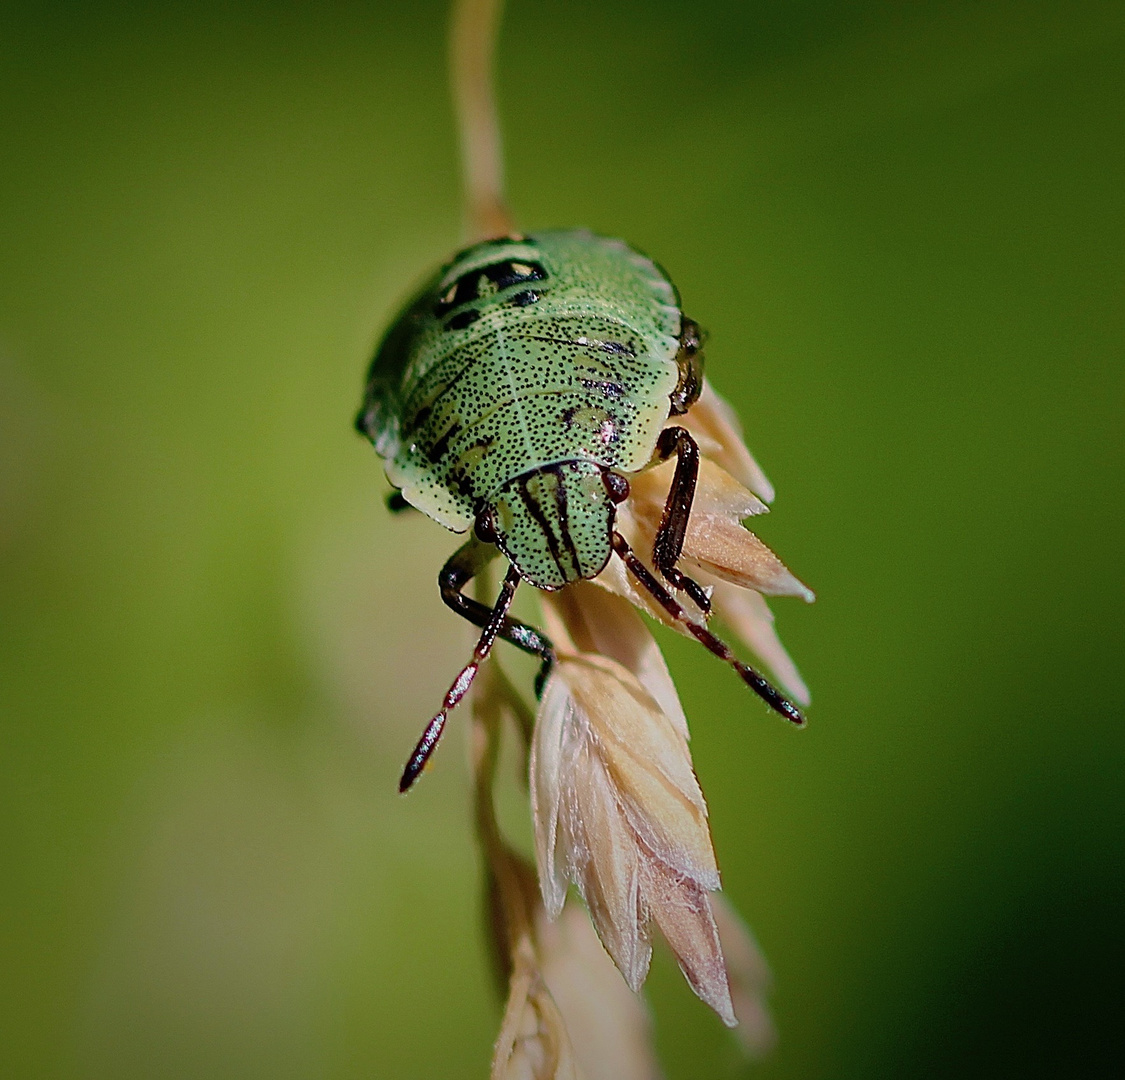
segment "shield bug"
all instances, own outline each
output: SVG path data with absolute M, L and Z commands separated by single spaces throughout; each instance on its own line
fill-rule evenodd
M 457 676 L 406 765 L 399 786 L 403 792 L 416 780 L 436 746 L 449 713 L 463 697 L 498 636 L 542 660 L 536 689 L 541 689 L 555 658 L 545 634 L 507 614 L 520 581 L 550 592 L 599 574 L 614 556 L 672 618 L 735 670 L 772 708 L 797 725 L 804 722 L 799 709 L 701 623 L 690 619 L 675 594 L 685 593 L 705 616 L 711 606 L 706 592 L 678 568 L 699 468 L 699 450 L 686 428 L 666 425 L 669 418 L 687 412 L 702 390 L 703 360 L 699 327 L 683 315 L 676 289 L 656 264 L 620 241 L 577 230 L 490 239 L 464 249 L 434 276 L 400 314 L 376 351 L 356 425 L 385 461 L 394 507 L 414 506 L 453 532 L 474 534 L 448 561 L 439 575 L 440 596 L 451 609 L 483 629 L 470 661 Z M 615 527 L 616 508 L 629 494 L 629 476 L 673 456 L 678 459 L 648 569 Z M 500 552 L 510 565 L 492 609 L 462 594 L 466 583 Z

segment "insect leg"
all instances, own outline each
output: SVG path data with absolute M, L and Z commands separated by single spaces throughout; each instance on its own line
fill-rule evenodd
M 439 586 L 442 598 L 448 607 L 473 624 L 483 628 L 493 613 L 486 606 L 462 593 L 464 586 L 484 568 L 499 553 L 493 545 L 481 543 L 474 539 L 462 546 L 446 563 L 439 575 Z M 553 644 L 542 632 L 506 615 L 497 636 L 530 654 L 539 657 L 541 666 L 535 681 L 535 693 L 539 696 L 556 660 Z
M 679 370 L 679 383 L 670 396 L 671 415 L 681 415 L 687 412 L 699 397 L 703 388 L 704 357 L 701 350 L 706 333 L 691 319 L 684 317 L 680 337 L 681 346 L 675 359 Z
M 386 498 L 386 505 L 388 510 L 393 513 L 398 513 L 415 509 L 404 497 L 400 491 L 396 490 L 388 494 Z
M 690 621 L 681 606 L 637 557 L 622 535 L 614 531 L 612 538 L 613 549 L 642 587 L 656 600 L 672 619 L 679 623 L 710 651 L 735 669 L 746 684 L 777 712 L 797 726 L 803 726 L 806 721 L 798 707 L 782 695 L 774 686 L 752 667 L 739 660 L 729 647 L 706 627 Z
M 441 736 L 448 714 L 462 699 L 469 689 L 482 663 L 486 660 L 503 625 L 521 577 L 513 565 L 506 575 L 498 598 L 488 617 L 469 664 L 463 668 L 445 695 L 441 709 L 428 725 L 405 766 L 399 785 L 400 792 L 405 792 L 415 782 L 434 751 Z
M 710 614 L 710 600 L 700 585 L 677 569 L 676 565 L 681 553 L 694 497 L 699 467 L 699 452 L 697 444 L 685 428 L 675 427 L 662 430 L 657 445 L 657 453 L 662 461 L 676 454 L 677 465 L 653 548 L 653 562 L 656 568 L 674 588 L 686 592 L 704 614 Z

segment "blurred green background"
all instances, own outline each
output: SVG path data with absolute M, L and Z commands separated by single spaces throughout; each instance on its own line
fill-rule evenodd
M 459 242 L 458 163 L 444 80 L 444 4 L 37 3 L 0 8 L 0 1073 L 15 1078 L 483 1078 L 499 1018 L 479 929 L 479 870 L 469 823 L 463 724 L 455 723 L 436 767 L 409 800 L 395 795 L 399 767 L 470 640 L 436 595 L 435 572 L 457 541 L 427 519 L 388 516 L 377 458 L 349 429 L 371 345 L 410 285 Z M 819 594 L 818 604 L 775 603 L 781 633 L 814 690 L 811 729 L 796 736 L 692 644 L 661 634 L 689 715 L 727 891 L 759 935 L 776 977 L 777 1051 L 750 1067 L 663 955 L 648 986 L 669 1078 L 1107 1077 L 1125 1068 L 1121 549 L 1125 198 L 1125 7 L 1114 3 L 512 2 L 502 39 L 500 84 L 513 204 L 524 227 L 584 225 L 628 239 L 668 267 L 692 316 L 710 329 L 709 375 L 737 407 L 780 498 L 758 531 Z

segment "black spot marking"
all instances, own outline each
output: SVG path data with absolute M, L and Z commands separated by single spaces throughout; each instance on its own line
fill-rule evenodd
M 555 476 L 556 483 L 554 492 L 561 536 L 571 556 L 576 574 L 580 573 L 581 569 L 580 558 L 569 529 L 568 506 L 566 486 L 564 482 L 561 467 L 557 465 L 544 470 Z
M 593 392 L 600 392 L 605 399 L 613 401 L 619 400 L 627 392 L 621 384 L 613 382 L 588 379 L 581 379 L 580 382 L 584 389 Z
M 437 463 L 444 455 L 448 449 L 450 443 L 462 429 L 461 423 L 455 420 L 447 430 L 427 452 L 427 456 L 432 462 Z
M 597 344 L 602 350 L 608 353 L 622 355 L 627 355 L 632 357 L 636 355 L 635 348 L 622 342 L 616 341 L 602 341 Z
M 515 307 L 525 307 L 535 303 L 539 300 L 540 294 L 531 289 L 527 289 L 517 293 L 511 297 L 509 303 Z
M 462 452 L 457 462 L 446 476 L 445 484 L 464 497 L 472 497 L 475 489 L 472 472 L 484 458 L 484 454 L 474 463 L 467 467 L 464 461 L 465 456 L 476 450 L 488 451 L 496 441 L 494 436 L 486 435 L 479 438 Z
M 451 317 L 445 325 L 444 330 L 461 330 L 465 329 L 480 318 L 480 312 L 472 307 Z
M 412 419 L 404 426 L 404 433 L 408 434 L 421 429 L 425 424 L 432 412 L 432 406 L 426 405 L 417 411 Z
M 467 271 L 456 280 L 435 304 L 433 311 L 436 318 L 442 318 L 455 308 L 480 298 L 480 282 L 485 279 L 494 286 L 494 291 L 498 292 L 522 282 L 546 280 L 547 273 L 540 264 L 532 261 L 514 260 L 505 260 L 493 264 Z
M 530 476 L 523 476 L 516 482 L 522 500 L 526 508 L 544 535 L 551 555 L 564 581 L 568 576 L 562 565 L 558 540 L 550 526 L 540 504 L 531 494 L 527 487 Z

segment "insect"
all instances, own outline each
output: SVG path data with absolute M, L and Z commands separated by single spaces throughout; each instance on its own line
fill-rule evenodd
M 699 450 L 689 432 L 666 421 L 689 410 L 704 383 L 700 328 L 683 314 L 676 290 L 659 266 L 622 242 L 575 229 L 487 240 L 462 250 L 425 285 L 394 322 L 376 351 L 356 425 L 385 461 L 394 508 L 414 506 L 453 532 L 474 534 L 443 566 L 438 583 L 444 603 L 482 630 L 471 660 L 457 676 L 405 766 L 399 791 L 411 787 L 433 754 L 450 712 L 464 696 L 498 637 L 541 659 L 536 688 L 540 692 L 555 660 L 554 649 L 543 633 L 507 614 L 520 581 L 549 592 L 597 576 L 614 556 L 671 617 L 736 671 L 772 708 L 797 725 L 805 722 L 800 710 L 705 626 L 690 619 L 675 594 L 684 593 L 706 615 L 711 608 L 706 590 L 678 569 L 699 469 Z M 629 476 L 673 456 L 678 460 L 652 553 L 653 574 L 614 526 L 617 506 L 629 496 Z M 492 609 L 463 594 L 464 586 L 501 552 L 510 564 Z

